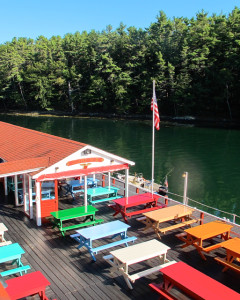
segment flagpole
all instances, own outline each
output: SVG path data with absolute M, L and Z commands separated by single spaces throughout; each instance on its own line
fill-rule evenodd
M 154 107 L 152 111 L 153 112 L 152 117 L 152 195 L 153 193 L 154 177 L 154 156 L 155 150 L 154 152 L 155 140 L 155 133 L 154 118 L 155 120 L 154 115 Z M 153 98 L 154 100 L 155 92 L 155 80 L 153 80 Z

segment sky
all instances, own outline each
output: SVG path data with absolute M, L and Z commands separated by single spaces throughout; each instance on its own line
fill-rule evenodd
M 41 35 L 47 38 L 59 35 L 63 38 L 65 34 L 85 31 L 89 32 L 93 29 L 100 32 L 106 28 L 106 26 L 111 25 L 114 31 L 118 27 L 121 22 L 128 27 L 132 26 L 144 29 L 149 27 L 151 23 L 154 23 L 161 10 L 164 11 L 168 18 L 179 17 L 185 17 L 190 18 L 195 17 L 197 13 L 203 10 L 210 16 L 214 13 L 229 15 L 236 5 L 240 9 L 240 0 L 110 0 L 28 0 L 0 0 L 0 44 L 10 41 L 15 37 L 25 37 L 35 39 Z

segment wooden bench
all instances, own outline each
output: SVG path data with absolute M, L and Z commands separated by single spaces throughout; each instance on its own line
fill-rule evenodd
M 190 225 L 194 223 L 196 223 L 200 220 L 198 219 L 193 219 L 179 223 L 173 225 L 168 227 L 162 228 L 159 229 L 160 232 L 165 234 L 168 231 L 174 230 L 175 229 L 184 227 Z
M 97 252 L 111 248 L 122 244 L 127 244 L 129 242 L 133 242 L 138 238 L 134 236 L 132 237 L 128 237 L 124 239 L 119 240 L 111 243 L 107 244 L 94 248 L 92 248 L 92 252 L 96 253 L 97 255 Z
M 156 206 L 154 207 L 146 208 L 144 209 L 130 212 L 126 212 L 125 215 L 125 216 L 130 217 L 134 215 L 136 215 L 141 214 L 146 212 L 160 209 L 162 207 Z
M 20 299 L 24 298 L 38 294 L 42 300 L 46 300 L 50 299 L 45 294 L 46 287 L 50 285 L 50 283 L 47 279 L 40 271 L 36 271 L 36 272 L 29 273 L 19 277 L 13 278 L 6 280 L 7 287 L 5 289 L 10 299 Z
M 223 258 L 215 257 L 214 259 L 218 262 L 224 265 L 224 266 L 229 268 L 235 271 L 240 272 L 240 266 L 237 265 L 233 263 L 228 262 L 224 259 Z M 225 269 L 225 267 L 223 270 L 224 273 Z
M 31 269 L 32 268 L 28 265 L 24 265 L 26 266 L 23 266 L 12 269 L 2 272 L 0 274 L 2 277 L 18 273 L 20 273 L 21 277 L 23 274 L 21 273 L 25 272 L 26 274 L 27 270 Z
M 121 198 L 123 197 L 121 196 L 116 196 L 114 197 L 110 197 L 102 199 L 94 200 L 90 201 L 91 204 L 95 204 L 99 203 L 106 202 L 114 200 Z
M 142 277 L 144 277 L 152 274 L 158 272 L 161 268 L 166 267 L 175 263 L 177 262 L 175 261 L 168 261 L 163 264 L 150 268 L 146 270 L 141 271 L 131 275 L 128 275 L 128 277 L 134 284 L 135 280 L 136 280 Z
M 134 283 L 137 279 L 150 275 L 154 273 L 159 272 L 160 269 L 164 267 L 166 267 L 175 263 L 177 262 L 175 260 L 171 261 L 167 260 L 164 264 L 161 264 L 154 267 L 150 268 L 146 270 L 140 271 L 131 275 L 123 271 L 122 271 L 129 280 Z M 113 255 L 109 254 L 110 255 L 103 256 L 103 259 L 107 261 L 113 266 L 112 260 L 114 259 Z
M 95 220 L 87 222 L 77 224 L 63 227 L 59 230 L 64 233 L 66 232 L 66 231 L 75 229 L 88 226 L 91 225 L 95 225 L 103 222 L 105 220 L 101 219 L 96 219 L 98 220 Z
M 170 300 L 179 300 L 173 296 L 168 292 L 166 291 L 162 288 L 161 289 L 161 285 L 153 283 L 149 284 L 149 286 L 159 294 L 165 298 L 165 299 Z
M 142 217 L 136 218 L 137 221 L 144 223 L 146 223 L 146 219 L 148 219 L 144 216 Z
M 0 242 L 0 246 L 4 246 L 12 244 L 12 242 L 10 241 L 2 241 L 4 242 Z

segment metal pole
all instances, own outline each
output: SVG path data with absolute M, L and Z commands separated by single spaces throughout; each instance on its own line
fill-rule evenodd
M 154 152 L 155 140 L 154 142 L 155 136 L 154 119 L 154 104 L 153 102 L 152 118 L 152 187 L 151 191 L 153 195 L 154 176 L 154 154 L 155 150 Z M 153 80 L 153 97 L 154 99 L 155 89 L 155 80 Z

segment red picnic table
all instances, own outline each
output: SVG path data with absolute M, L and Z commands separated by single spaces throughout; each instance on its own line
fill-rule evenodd
M 116 212 L 112 215 L 115 216 L 120 213 L 124 219 L 127 224 L 127 217 L 132 217 L 130 216 L 141 214 L 150 211 L 159 209 L 164 207 L 167 205 L 158 202 L 160 195 L 149 193 L 145 193 L 143 194 L 139 194 L 127 197 L 114 200 L 113 201 L 115 204 L 111 206 L 115 211 Z M 131 211 L 128 210 L 131 209 Z
M 174 286 L 185 292 L 187 294 L 194 299 L 209 300 L 224 300 L 228 299 L 235 300 L 240 300 L 240 294 L 234 291 L 226 286 L 215 280 L 183 262 L 179 262 L 163 268 L 159 271 L 163 274 L 163 283 L 159 284 L 151 283 L 150 286 L 152 288 L 162 296 L 163 296 L 167 299 L 172 300 L 178 299 L 172 295 L 170 291 Z
M 37 294 L 39 294 L 41 300 L 48 300 L 47 296 L 45 295 L 45 291 L 46 287 L 50 285 L 50 283 L 40 271 L 36 271 L 36 272 L 29 273 L 19 277 L 13 278 L 6 280 L 7 288 L 6 286 L 5 290 L 9 296 L 10 299 L 13 300 L 22 298 Z

